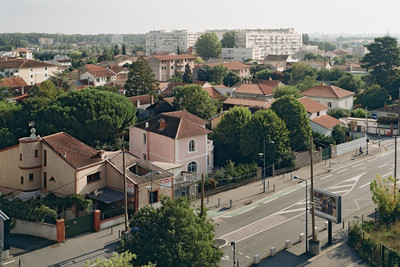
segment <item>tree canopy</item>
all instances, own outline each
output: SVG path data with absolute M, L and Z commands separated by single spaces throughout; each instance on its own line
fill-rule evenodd
M 286 95 L 279 98 L 271 105 L 271 109 L 286 123 L 286 126 L 289 131 L 290 145 L 293 151 L 306 150 L 309 146 L 309 140 L 312 134 L 311 127 L 306 111 L 302 103 L 294 97 Z
M 208 65 L 204 65 L 200 67 L 199 66 L 198 72 L 197 79 L 201 81 L 206 81 L 218 85 L 222 84 L 224 79 L 228 74 L 228 72 L 227 68 L 222 65 L 224 64 L 220 64 L 212 67 Z
M 288 85 L 286 86 L 280 86 L 274 89 L 273 93 L 273 97 L 276 98 L 278 98 L 287 95 L 294 96 L 292 97 L 299 98 L 300 96 L 300 91 L 297 86 L 292 86 Z
M 342 117 L 348 117 L 352 114 L 351 113 L 349 110 L 341 108 L 335 108 L 337 109 L 332 109 L 327 112 L 327 114 L 337 119 L 341 118 Z
M 191 69 L 189 65 L 190 64 L 186 64 L 185 66 L 185 70 L 182 77 L 182 81 L 185 83 L 192 83 L 193 81 L 193 77 Z
M 355 104 L 360 104 L 363 106 L 361 107 L 366 107 L 369 109 L 374 109 L 378 108 L 383 107 L 385 103 L 389 100 L 389 95 L 386 89 L 381 87 L 378 85 L 372 85 L 358 95 L 355 101 Z
M 214 33 L 205 33 L 198 38 L 195 45 L 196 47 L 196 53 L 203 58 L 219 58 L 221 55 L 221 43 L 218 39 L 217 35 Z
M 218 102 L 210 98 L 207 92 L 199 85 L 191 84 L 193 85 L 179 86 L 175 87 L 173 94 L 174 94 L 175 98 L 173 103 L 176 108 L 180 110 L 185 109 L 189 112 L 203 119 L 207 120 L 217 114 Z
M 235 45 L 235 31 L 228 31 L 223 34 L 223 37 L 221 41 L 222 48 L 233 48 Z
M 342 125 L 339 124 L 335 126 L 334 127 L 332 131 L 332 138 L 335 140 L 336 144 L 340 144 L 344 142 L 345 142 L 346 132 L 346 127 Z
M 131 229 L 137 229 L 137 232 L 131 232 L 131 237 L 126 241 L 122 242 L 121 251 L 129 251 L 136 254 L 137 258 L 133 264 L 143 265 L 149 262 L 155 263 L 158 266 L 197 266 L 201 267 L 206 266 L 217 266 L 223 254 L 218 248 L 214 247 L 214 223 L 206 216 L 199 216 L 197 211 L 192 208 L 190 201 L 185 198 L 177 198 L 173 199 L 163 196 L 161 199 L 161 207 L 157 209 L 147 206 L 140 209 L 137 214 L 131 217 L 129 224 Z
M 336 85 L 337 86 L 343 89 L 345 89 L 356 93 L 356 94 L 360 93 L 363 88 L 364 88 L 365 84 L 361 79 L 360 77 L 350 74 L 343 76 L 337 80 Z
M 316 80 L 317 76 L 317 70 L 313 68 L 309 65 L 300 63 L 294 63 L 291 69 L 291 77 L 290 84 L 294 84 L 295 85 L 301 83 L 309 76 L 309 80 L 314 81 Z
M 148 94 L 155 96 L 159 86 L 158 82 L 155 78 L 155 76 L 150 66 L 143 56 L 140 56 L 136 61 L 132 63 L 132 67 L 128 75 L 128 79 L 125 84 L 126 96 L 134 96 Z
M 235 73 L 231 71 L 229 71 L 227 75 L 223 78 L 223 84 L 226 86 L 230 87 L 242 80 L 241 79 L 240 76 Z

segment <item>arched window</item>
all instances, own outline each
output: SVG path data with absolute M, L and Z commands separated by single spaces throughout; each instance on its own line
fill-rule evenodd
M 191 162 L 188 164 L 187 171 L 190 172 L 197 172 L 197 163 L 195 162 Z
M 193 140 L 192 139 L 189 143 L 189 152 L 195 152 L 195 141 Z

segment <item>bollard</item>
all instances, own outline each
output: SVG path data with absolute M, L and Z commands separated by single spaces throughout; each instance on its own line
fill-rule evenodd
M 218 208 L 220 205 L 220 198 L 218 198 Z
M 329 228 L 328 227 L 329 222 L 327 220 L 325 223 L 325 230 Z
M 207 196 L 207 204 L 209 204 L 209 196 Z
M 233 202 L 234 201 L 230 200 L 230 208 L 232 208 Z
M 346 228 L 345 227 L 345 221 L 343 219 L 343 225 L 342 229 Z
M 327 162 L 327 161 L 325 158 L 325 166 Z
M 269 188 L 269 180 L 267 183 L 267 188 Z
M 285 178 L 285 173 L 283 173 L 283 178 Z
M 287 249 L 291 247 L 291 240 L 286 240 L 285 244 L 286 248 Z
M 270 256 L 274 256 L 276 253 L 276 247 L 274 246 L 275 247 L 271 247 L 270 250 Z
M 111 236 L 113 233 L 113 226 L 111 226 Z
M 305 239 L 305 234 L 303 233 L 302 232 L 299 236 L 300 243 L 301 241 L 302 243 Z
M 275 184 L 273 184 L 273 191 L 275 191 Z
M 260 260 L 259 258 L 259 254 L 255 254 L 254 257 L 254 264 L 258 264 Z
M 21 259 L 19 259 L 19 267 L 21 267 L 22 266 L 21 261 Z
M 293 174 L 291 174 L 291 181 L 293 177 Z

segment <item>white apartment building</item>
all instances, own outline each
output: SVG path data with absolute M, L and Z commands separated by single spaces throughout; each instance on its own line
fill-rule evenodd
M 175 30 L 167 33 L 164 29 L 160 31 L 152 31 L 146 34 L 146 56 L 148 56 L 157 53 L 173 53 L 178 54 L 187 53 L 189 49 L 194 49 L 197 39 L 200 35 L 196 32 L 189 32 L 186 30 Z
M 289 28 L 287 29 L 279 29 L 257 30 L 244 30 L 236 33 L 235 38 L 235 47 L 240 48 L 257 48 L 261 49 L 262 57 L 269 54 L 280 55 L 292 55 L 301 48 L 302 44 L 302 35 L 295 32 L 293 28 Z
M 222 59 L 226 60 L 243 61 L 248 59 L 261 60 L 263 56 L 261 49 L 257 48 L 222 48 Z

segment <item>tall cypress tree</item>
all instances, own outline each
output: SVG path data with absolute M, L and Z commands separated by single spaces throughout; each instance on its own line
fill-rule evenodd
M 184 83 L 191 83 L 193 82 L 193 78 L 191 69 L 188 63 L 187 65 L 186 63 L 185 68 L 185 69 L 182 79 Z
M 155 76 L 150 66 L 143 56 L 141 56 L 132 64 L 132 68 L 128 75 L 128 79 L 125 85 L 126 95 L 129 96 L 134 96 L 148 94 L 155 96 L 157 91 L 159 87 L 159 83 L 155 78 Z

